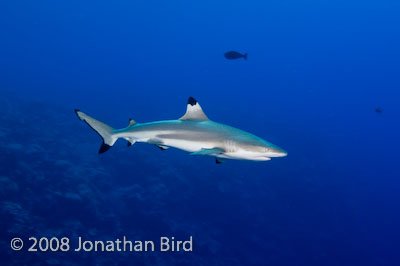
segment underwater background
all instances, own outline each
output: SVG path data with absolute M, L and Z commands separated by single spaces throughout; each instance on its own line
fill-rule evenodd
M 11 1 L 0 1 L 0 265 L 351 265 L 400 265 L 400 139 L 400 1 L 369 1 L 273 0 L 265 1 Z M 190 156 L 185 152 L 174 149 L 161 151 L 152 145 L 138 143 L 128 148 L 125 141 L 119 141 L 105 154 L 96 153 L 102 141 L 91 129 L 78 120 L 73 110 L 78 108 L 116 128 L 126 127 L 129 117 L 141 122 L 180 118 L 184 113 L 189 95 L 197 99 L 210 119 L 251 132 L 285 149 L 289 156 L 265 162 L 230 161 L 217 165 L 212 157 Z M 194 252 L 110 252 L 27 252 L 28 240 L 30 236 L 99 240 L 111 240 L 125 236 L 132 240 L 156 240 L 161 236 L 173 236 L 184 241 L 193 235 Z M 226 60 L 222 54 L 231 50 L 248 53 L 248 60 Z M 26 242 L 23 251 L 12 251 L 9 240 L 19 236 Z

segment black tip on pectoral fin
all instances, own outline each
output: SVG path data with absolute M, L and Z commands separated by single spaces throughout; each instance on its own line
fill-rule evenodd
M 224 161 L 223 160 L 216 158 L 216 164 L 220 164 Z
M 193 106 L 197 104 L 197 102 L 193 97 L 189 97 L 188 100 L 188 105 L 189 103 L 192 107 Z
M 111 146 L 106 144 L 103 142 L 98 152 L 100 154 L 105 152 L 111 148 Z

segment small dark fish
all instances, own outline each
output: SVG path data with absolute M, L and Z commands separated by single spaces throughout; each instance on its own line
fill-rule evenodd
M 247 53 L 243 54 L 240 53 L 235 51 L 228 51 L 230 52 L 226 52 L 224 55 L 225 58 L 231 60 L 231 59 L 235 59 L 244 58 L 246 61 L 247 59 Z
M 381 114 L 382 114 L 383 110 L 379 107 L 375 109 L 376 113 Z

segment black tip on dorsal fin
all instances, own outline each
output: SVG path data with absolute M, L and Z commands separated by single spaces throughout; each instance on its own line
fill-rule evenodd
M 188 100 L 186 111 L 185 115 L 178 119 L 183 120 L 189 120 L 204 121 L 208 120 L 207 116 L 204 113 L 200 105 L 197 101 L 197 100 L 192 97 L 189 97 Z
M 106 144 L 103 142 L 98 152 L 100 154 L 105 152 L 111 148 L 111 146 Z
M 197 102 L 193 97 L 189 97 L 188 100 L 188 105 L 189 103 L 192 107 L 193 106 L 197 104 Z

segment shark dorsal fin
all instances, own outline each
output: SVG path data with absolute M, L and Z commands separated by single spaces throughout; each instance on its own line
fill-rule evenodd
M 136 124 L 137 122 L 131 118 L 129 118 L 129 122 L 128 127 Z
M 208 118 L 204 113 L 200 105 L 193 97 L 189 97 L 187 106 L 187 110 L 184 116 L 181 117 L 180 120 L 189 120 L 204 121 L 208 120 Z

